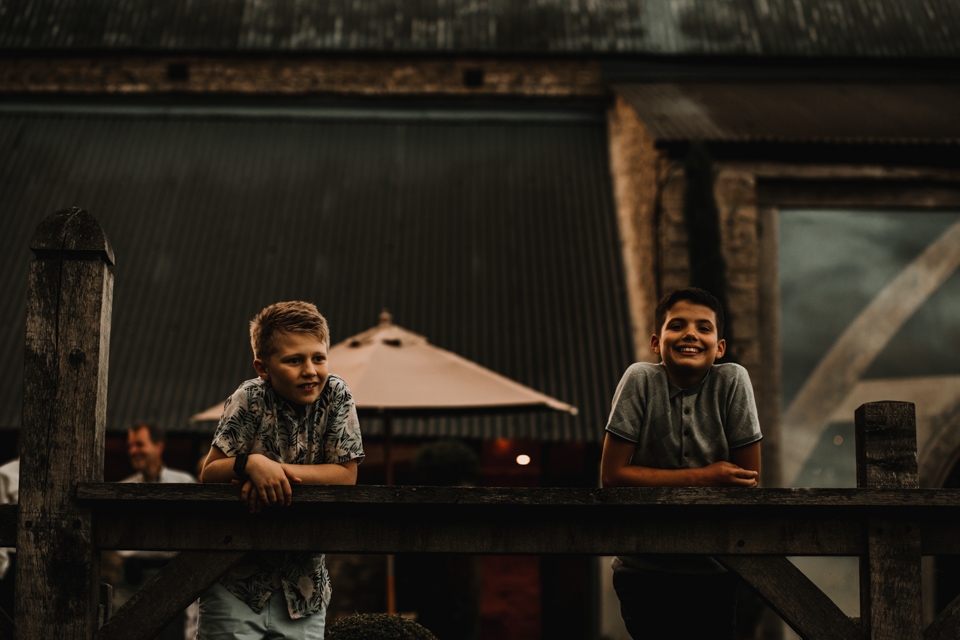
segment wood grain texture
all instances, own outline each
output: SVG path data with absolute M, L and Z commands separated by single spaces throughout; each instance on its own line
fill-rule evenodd
M 368 485 L 340 486 L 299 485 L 293 487 L 294 502 L 299 504 L 484 505 L 509 505 L 539 507 L 582 507 L 586 509 L 703 506 L 723 507 L 753 513 L 759 510 L 819 509 L 857 510 L 892 509 L 898 511 L 939 513 L 946 516 L 960 515 L 960 489 L 869 489 L 769 488 L 752 489 L 734 488 L 551 488 L 461 487 Z M 135 504 L 144 501 L 184 503 L 233 503 L 239 501 L 240 489 L 228 484 L 152 484 L 79 482 L 76 488 L 78 501 L 89 503 Z
M 182 552 L 165 565 L 159 573 L 136 592 L 96 634 L 95 640 L 148 640 L 156 636 L 159 632 L 212 584 L 245 556 L 245 552 L 228 552 L 210 553 Z
M 960 637 L 960 596 L 957 596 L 937 617 L 924 631 L 924 640 L 955 640 Z
M 248 549 L 264 536 L 281 540 L 291 550 L 313 549 L 319 536 L 325 540 L 325 551 L 379 553 L 444 551 L 478 553 L 620 553 L 628 551 L 800 555 L 858 555 L 864 551 L 863 526 L 870 515 L 895 514 L 930 523 L 924 550 L 960 553 L 960 493 L 953 490 L 765 489 L 641 489 L 422 487 L 406 486 L 294 487 L 294 505 L 267 518 L 248 515 L 239 500 L 239 489 L 230 485 L 167 485 L 80 483 L 77 488 L 78 501 L 92 506 L 101 525 L 96 542 L 99 548 Z M 325 516 L 336 513 L 334 522 Z
M 868 517 L 864 530 L 866 549 L 860 561 L 860 587 L 861 615 L 864 637 L 873 640 L 896 638 L 900 640 L 919 640 L 923 637 L 921 575 L 921 529 L 917 520 L 903 514 L 881 513 Z M 919 487 L 917 457 L 915 409 L 913 403 L 895 402 L 878 402 L 863 405 L 855 411 L 855 421 L 858 487 L 870 488 L 915 489 Z
M 860 640 L 862 636 L 856 625 L 813 583 L 792 563 L 783 556 L 718 556 L 717 560 L 740 576 L 783 620 L 803 638 L 811 640 Z
M 18 638 L 90 639 L 97 627 L 99 606 L 99 556 L 93 544 L 93 511 L 74 500 L 77 481 L 102 481 L 108 359 L 113 279 L 111 268 L 112 250 L 97 222 L 83 209 L 58 211 L 40 224 L 31 245 L 37 258 L 29 265 L 27 302 L 23 410 L 21 435 L 23 455 L 21 461 L 18 518 L 15 620 Z

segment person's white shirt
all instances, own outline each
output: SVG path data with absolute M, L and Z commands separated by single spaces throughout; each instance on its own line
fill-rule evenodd
M 19 471 L 20 461 L 18 457 L 0 466 L 0 504 L 17 504 L 19 491 Z M 16 550 L 13 548 L 0 548 L 0 579 L 4 578 L 9 567 L 10 562 L 9 554 Z
M 161 483 L 197 483 L 197 479 L 191 474 L 187 472 L 169 468 L 162 465 L 157 478 L 154 482 Z M 122 483 L 148 483 L 142 472 L 137 472 L 119 481 Z
M 155 483 L 198 483 L 197 479 L 191 474 L 187 472 L 169 468 L 164 465 L 161 468 Z M 185 640 L 191 640 L 196 637 L 198 614 L 199 616 L 198 601 L 194 601 L 187 607 L 184 633 Z M 124 558 L 135 557 L 147 559 L 168 559 L 176 556 L 178 552 L 166 551 L 120 550 L 116 553 Z M 125 483 L 148 483 L 142 472 L 137 472 L 118 482 Z

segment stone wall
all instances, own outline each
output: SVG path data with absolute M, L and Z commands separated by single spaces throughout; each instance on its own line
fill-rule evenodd
M 608 112 L 609 151 L 614 193 L 626 280 L 635 359 L 639 361 L 657 361 L 649 346 L 650 337 L 655 331 L 653 317 L 659 291 L 657 274 L 659 248 L 656 242 L 658 179 L 662 158 L 654 146 L 654 140 L 633 109 L 622 99 L 618 97 Z

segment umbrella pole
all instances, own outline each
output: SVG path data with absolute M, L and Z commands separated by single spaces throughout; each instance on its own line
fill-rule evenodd
M 385 481 L 388 486 L 393 485 L 393 466 L 391 454 L 391 421 L 389 412 L 384 412 L 383 417 L 384 449 L 385 475 Z M 395 573 L 394 565 L 395 559 L 393 554 L 388 554 L 386 558 L 387 598 L 387 613 L 393 616 L 396 612 Z
M 383 415 L 384 458 L 385 470 L 385 483 L 389 486 L 393 485 L 393 464 L 391 452 L 392 444 L 391 421 L 390 414 L 386 412 Z

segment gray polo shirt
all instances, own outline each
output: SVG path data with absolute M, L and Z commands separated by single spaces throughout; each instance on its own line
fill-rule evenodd
M 701 383 L 691 389 L 682 389 L 670 381 L 662 364 L 634 363 L 624 374 L 613 397 L 612 407 L 606 430 L 636 445 L 631 464 L 662 469 L 697 468 L 730 458 L 730 450 L 751 444 L 761 439 L 754 395 L 747 371 L 740 365 L 732 363 L 713 365 Z M 700 556 L 649 556 L 620 558 L 614 564 L 679 571 L 700 572 L 718 570 L 719 565 L 711 559 Z

